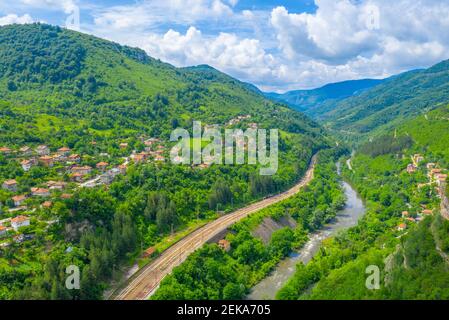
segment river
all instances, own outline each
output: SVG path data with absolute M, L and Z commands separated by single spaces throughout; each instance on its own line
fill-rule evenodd
M 366 209 L 362 200 L 354 189 L 347 183 L 343 181 L 342 184 L 347 200 L 345 208 L 338 213 L 336 219 L 319 231 L 313 233 L 309 236 L 309 240 L 299 251 L 291 253 L 289 257 L 281 261 L 270 275 L 254 286 L 250 294 L 245 298 L 248 300 L 274 300 L 276 294 L 294 274 L 296 264 L 300 262 L 308 263 L 318 251 L 323 240 L 332 236 L 338 232 L 356 225 L 360 217 L 364 214 Z

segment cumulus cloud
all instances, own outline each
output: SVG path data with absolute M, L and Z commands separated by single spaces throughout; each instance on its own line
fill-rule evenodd
M 19 16 L 15 14 L 8 14 L 8 15 L 1 17 L 0 18 L 0 26 L 2 26 L 12 24 L 25 24 L 34 22 L 33 18 L 28 14 L 22 15 L 24 16 Z
M 152 34 L 145 43 L 144 48 L 150 55 L 158 57 L 164 60 L 179 66 L 184 66 L 200 64 L 209 64 L 222 70 L 239 76 L 245 80 L 250 80 L 249 75 L 261 77 L 272 76 L 272 69 L 275 64 L 273 56 L 265 51 L 259 40 L 246 38 L 241 39 L 237 35 L 228 33 L 221 33 L 215 37 L 205 36 L 199 30 L 194 27 L 190 27 L 184 35 L 172 29 L 162 35 L 156 34 Z

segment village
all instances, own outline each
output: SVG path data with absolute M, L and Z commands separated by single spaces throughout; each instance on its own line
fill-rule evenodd
M 27 145 L 14 150 L 5 146 L 0 148 L 0 154 L 7 159 L 18 162 L 25 173 L 29 172 L 34 167 L 48 169 L 57 167 L 58 175 L 62 178 L 57 181 L 49 180 L 44 183 L 28 188 L 25 192 L 19 182 L 15 179 L 9 179 L 1 182 L 1 189 L 11 195 L 6 205 L 0 203 L 0 247 L 5 247 L 10 245 L 12 241 L 20 243 L 33 238 L 33 234 L 20 233 L 33 223 L 45 223 L 49 226 L 58 222 L 58 219 L 43 221 L 35 214 L 38 210 L 43 212 L 50 211 L 55 201 L 60 200 L 70 199 L 74 190 L 81 188 L 91 188 L 102 185 L 109 186 L 117 176 L 126 174 L 129 163 L 139 164 L 146 163 L 153 161 L 161 163 L 165 161 L 166 148 L 158 138 L 145 139 L 142 135 L 141 139 L 145 147 L 144 151 L 137 153 L 134 149 L 129 156 L 123 158 L 122 164 L 112 165 L 105 161 L 98 161 L 94 167 L 84 164 L 83 155 L 75 153 L 68 147 L 62 147 L 53 152 L 47 145 L 40 145 L 33 149 Z M 123 142 L 118 145 L 119 150 L 125 151 L 129 149 L 128 142 Z M 102 153 L 102 159 L 110 155 Z
M 106 153 L 99 153 L 98 160 L 94 166 L 86 163 L 92 163 L 91 156 L 77 153 L 65 146 L 61 147 L 53 151 L 48 145 L 39 145 L 35 147 L 25 146 L 14 148 L 6 146 L 0 147 L 0 155 L 9 160 L 18 162 L 24 173 L 29 173 L 35 166 L 44 169 L 57 169 L 59 179 L 51 179 L 28 188 L 24 188 L 16 178 L 0 181 L 1 187 L 10 197 L 6 204 L 0 202 L 0 247 L 8 247 L 12 241 L 19 243 L 33 239 L 32 233 L 28 233 L 26 228 L 33 224 L 46 224 L 47 228 L 60 221 L 56 218 L 44 219 L 40 216 L 49 216 L 38 212 L 49 213 L 54 205 L 55 201 L 69 199 L 73 196 L 73 192 L 81 188 L 91 188 L 103 185 L 108 187 L 118 175 L 125 175 L 130 164 L 139 165 L 149 163 L 161 164 L 165 162 L 168 155 L 167 146 L 161 139 L 140 135 L 138 139 L 144 146 L 142 151 L 131 150 L 129 142 L 119 142 L 117 148 L 122 152 L 131 151 L 129 155 L 122 158 L 119 164 L 113 165 L 103 159 L 112 157 Z M 251 118 L 249 114 L 230 119 L 224 126 L 234 126 Z M 211 166 L 212 159 L 206 159 L 200 164 L 192 164 L 191 168 L 205 169 Z M 248 126 L 253 129 L 258 129 L 258 123 L 249 123 Z M 182 158 L 178 156 L 174 158 L 175 163 L 181 162 Z M 98 142 L 92 141 L 91 145 L 96 146 Z M 205 129 L 213 126 L 206 124 Z M 86 157 L 91 161 L 85 161 Z
M 438 198 L 440 198 L 440 213 L 445 219 L 449 220 L 449 205 L 446 193 L 447 181 L 448 178 L 447 169 L 439 168 L 439 166 L 435 163 L 430 162 L 425 165 L 427 172 L 428 183 L 421 183 L 417 185 L 417 189 L 419 190 L 427 186 L 434 187 Z M 406 230 L 409 224 L 419 222 L 426 216 L 433 215 L 435 209 L 431 209 L 424 205 L 423 204 L 421 212 L 414 213 L 407 211 L 402 211 L 402 221 L 397 227 L 398 232 Z M 419 169 L 420 164 L 424 162 L 425 159 L 423 155 L 419 154 L 414 154 L 411 158 L 412 162 L 407 166 L 406 170 L 408 174 L 415 174 Z

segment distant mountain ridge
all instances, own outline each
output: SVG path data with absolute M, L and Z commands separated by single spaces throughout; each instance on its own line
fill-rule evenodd
M 283 94 L 271 93 L 266 93 L 266 96 L 278 101 L 286 103 L 297 110 L 304 111 L 307 113 L 313 113 L 313 109 L 318 108 L 320 105 L 329 101 L 338 101 L 352 96 L 358 94 L 383 82 L 385 80 L 379 79 L 363 79 L 359 80 L 351 80 L 335 83 L 328 84 L 319 88 L 308 90 L 296 90 L 287 92 Z

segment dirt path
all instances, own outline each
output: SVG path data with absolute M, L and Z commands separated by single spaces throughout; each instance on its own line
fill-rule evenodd
M 112 296 L 112 299 L 119 300 L 144 300 L 150 297 L 156 291 L 164 277 L 172 272 L 172 270 L 186 260 L 189 255 L 201 247 L 210 239 L 219 233 L 245 217 L 262 209 L 286 199 L 296 194 L 313 179 L 317 156 L 313 156 L 310 165 L 302 180 L 296 185 L 287 191 L 278 195 L 270 197 L 221 217 L 209 223 L 188 235 L 161 254 L 156 260 L 144 267 L 132 277 L 124 288 Z

